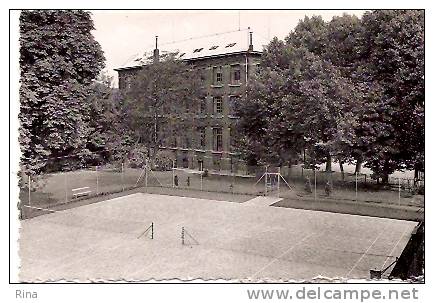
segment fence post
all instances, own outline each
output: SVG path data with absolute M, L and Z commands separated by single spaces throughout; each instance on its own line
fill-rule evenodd
M 280 171 L 280 167 L 278 167 L 277 183 L 277 195 L 278 199 L 280 195 L 280 175 L 281 177 Z
M 68 193 L 67 178 L 67 172 L 63 173 L 65 174 L 65 180 L 64 178 L 65 184 L 65 202 L 68 202 Z
M 232 176 L 230 177 L 232 177 L 231 186 L 231 191 L 232 195 L 234 194 L 235 180 L 235 172 L 233 166 L 233 160 L 231 156 L 231 172 Z
M 173 159 L 172 161 L 172 186 L 174 189 L 175 185 L 175 163 Z
M 315 202 L 317 198 L 317 189 L 316 174 L 316 168 L 314 168 L 314 198 Z
M 203 189 L 203 164 L 201 160 L 200 165 L 200 188 L 202 192 Z
M 121 177 L 122 187 L 122 191 L 126 190 L 125 189 L 124 176 L 124 164 L 122 161 L 121 166 Z
M 356 202 L 358 198 L 358 174 L 356 170 L 355 175 L 356 178 L 355 183 L 355 190 Z
M 265 196 L 267 196 L 267 192 L 268 180 L 268 166 L 266 166 L 265 169 Z
M 398 178 L 398 194 L 399 196 L 398 205 L 400 205 L 401 195 L 401 178 Z
M 29 173 L 28 180 L 28 205 L 31 206 L 31 177 Z
M 148 187 L 148 159 L 145 159 L 145 187 Z
M 96 193 L 98 196 L 99 192 L 99 185 L 98 170 L 98 166 L 95 167 L 96 171 Z

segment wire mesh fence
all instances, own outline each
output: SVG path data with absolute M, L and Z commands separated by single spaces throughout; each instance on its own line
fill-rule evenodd
M 385 203 L 401 205 L 411 205 L 423 207 L 424 203 L 423 195 L 417 195 L 420 182 L 411 179 L 390 177 L 388 185 L 378 184 L 377 180 L 366 174 L 338 172 L 328 172 L 320 170 L 304 169 L 300 166 L 284 167 L 260 166 L 248 166 L 242 171 L 232 171 L 199 169 L 181 168 L 174 165 L 167 167 L 157 166 L 147 162 L 141 165 L 117 162 L 102 165 L 85 167 L 74 170 L 63 171 L 35 176 L 22 176 L 20 184 L 20 200 L 19 207 L 22 212 L 48 208 L 52 205 L 67 203 L 109 194 L 122 192 L 137 188 L 143 189 L 157 187 L 173 190 L 180 189 L 185 190 L 232 194 L 277 196 L 283 198 L 316 200 L 320 201 L 325 199 L 358 201 L 372 203 Z

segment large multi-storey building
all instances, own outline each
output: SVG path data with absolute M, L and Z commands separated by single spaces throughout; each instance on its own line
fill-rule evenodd
M 263 45 L 259 40 L 254 43 L 252 33 L 248 29 L 224 34 L 219 34 L 198 39 L 193 39 L 168 45 L 164 50 L 168 52 L 178 52 L 179 58 L 192 65 L 201 74 L 205 84 L 203 88 L 203 95 L 197 117 L 199 122 L 193 133 L 186 136 L 187 140 L 179 138 L 171 144 L 162 143 L 160 149 L 168 150 L 172 153 L 178 167 L 224 171 L 245 171 L 245 165 L 239 158 L 233 147 L 233 141 L 234 123 L 237 118 L 234 113 L 233 106 L 237 99 L 246 93 L 246 85 L 258 66 Z M 121 91 L 131 87 L 132 77 L 144 66 L 159 58 L 160 51 L 157 43 L 153 51 L 134 56 L 122 67 L 115 69 L 119 76 L 119 87 Z

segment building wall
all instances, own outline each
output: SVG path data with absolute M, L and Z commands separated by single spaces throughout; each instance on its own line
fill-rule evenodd
M 203 75 L 205 83 L 203 88 L 204 96 L 204 111 L 197 114 L 197 124 L 198 128 L 190 133 L 190 146 L 183 146 L 178 137 L 176 141 L 176 146 L 162 146 L 161 148 L 172 152 L 178 167 L 186 167 L 194 169 L 204 169 L 230 171 L 242 171 L 244 164 L 239 160 L 231 146 L 230 129 L 233 128 L 236 120 L 231 108 L 231 96 L 236 96 L 241 97 L 246 91 L 246 82 L 253 74 L 260 58 L 258 54 L 244 53 L 246 54 L 229 55 L 220 57 L 195 60 L 189 62 Z M 129 78 L 133 77 L 138 69 L 130 69 L 128 70 L 119 70 L 119 86 L 120 90 L 125 90 L 130 86 Z M 217 129 L 221 129 L 222 143 L 221 149 L 216 149 L 215 134 L 218 133 Z M 221 97 L 222 103 L 222 113 L 216 113 L 215 97 Z M 240 80 L 237 84 L 232 81 L 236 67 L 239 67 L 240 73 Z M 200 145 L 200 131 L 201 127 L 204 131 L 205 135 L 205 146 Z M 216 70 L 221 68 L 222 78 L 221 83 L 216 83 Z

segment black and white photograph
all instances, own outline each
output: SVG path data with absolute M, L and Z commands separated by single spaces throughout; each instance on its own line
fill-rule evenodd
M 19 82 L 10 103 L 18 109 L 16 136 L 9 141 L 18 147 L 10 177 L 16 186 L 16 196 L 10 196 L 11 218 L 17 225 L 17 283 L 162 283 L 166 282 L 283 283 L 387 283 L 425 284 L 425 9 L 282 10 L 140 10 L 24 9 L 13 12 L 17 18 L 17 52 Z

